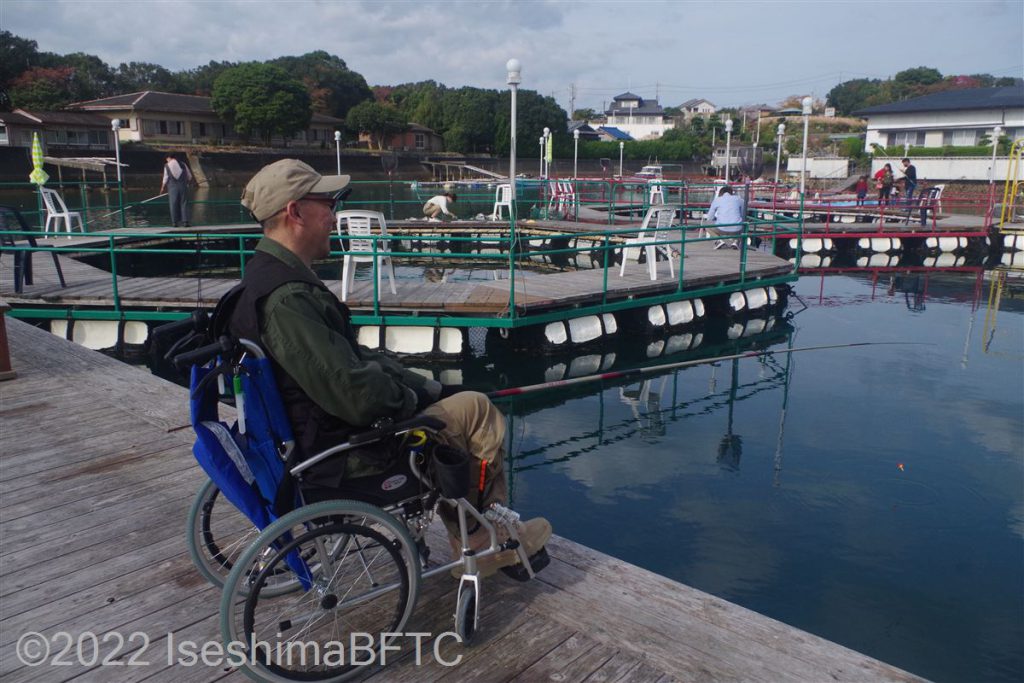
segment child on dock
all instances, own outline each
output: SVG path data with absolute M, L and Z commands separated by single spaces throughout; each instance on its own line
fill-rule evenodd
M 856 200 L 856 206 L 863 206 L 865 201 L 868 190 L 868 175 L 861 175 L 858 180 L 855 186 Z

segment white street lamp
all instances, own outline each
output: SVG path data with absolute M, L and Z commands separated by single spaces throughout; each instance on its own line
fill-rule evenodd
M 774 182 L 777 185 L 779 181 L 782 142 L 785 134 L 785 124 L 779 123 L 777 130 L 777 137 L 778 141 L 777 146 L 777 152 L 775 176 Z
M 730 118 L 725 121 L 725 127 L 727 138 L 726 152 L 725 169 L 725 178 L 727 185 L 730 181 L 731 141 L 731 134 L 733 127 L 733 120 Z
M 578 176 L 578 148 L 580 135 L 580 131 L 578 128 L 573 131 L 574 143 L 574 158 L 573 177 L 575 180 Z
M 511 120 L 510 143 L 509 179 L 511 191 L 511 198 L 510 219 L 514 227 L 515 223 L 516 174 L 516 164 L 517 142 L 516 134 L 517 122 L 517 88 L 521 80 L 521 64 L 518 59 L 508 59 L 506 66 L 507 72 L 507 82 L 511 90 Z
M 993 150 L 992 155 L 991 170 L 990 185 L 994 185 L 995 175 L 995 167 L 998 145 L 999 138 L 1001 134 L 1002 130 L 1001 126 L 995 126 L 993 130 L 992 141 Z
M 623 159 L 624 145 L 624 141 L 620 141 L 619 144 L 620 154 L 619 175 L 620 179 L 623 175 Z
M 543 130 L 544 138 L 544 149 L 542 154 L 544 166 L 544 177 L 548 178 L 550 174 L 549 162 L 547 156 L 547 148 L 549 140 L 551 136 L 551 131 L 549 127 L 545 127 Z
M 342 136 L 341 132 L 336 130 L 334 133 L 334 138 L 336 146 L 337 172 L 338 175 L 341 175 L 340 148 L 340 144 Z
M 544 170 L 545 143 L 545 138 L 542 134 L 539 139 L 540 152 L 539 163 L 539 176 L 542 180 L 545 176 Z
M 121 126 L 120 119 L 116 118 L 111 121 L 111 124 L 115 147 L 115 154 L 117 177 L 118 182 L 120 186 L 122 180 L 119 150 L 119 130 Z
M 807 152 L 808 140 L 809 120 L 812 110 L 812 98 L 808 96 L 803 98 L 802 103 L 802 113 L 804 121 L 802 162 L 801 181 L 800 187 L 801 201 L 805 191 L 807 168 Z

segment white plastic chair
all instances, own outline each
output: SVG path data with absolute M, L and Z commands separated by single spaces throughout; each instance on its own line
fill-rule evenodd
M 374 270 L 378 291 L 381 283 L 382 273 L 386 266 L 390 281 L 390 292 L 397 295 L 394 270 L 390 255 L 379 253 L 388 251 L 387 241 L 368 239 L 373 233 L 373 224 L 378 223 L 380 237 L 387 237 L 385 217 L 380 212 L 361 210 L 344 210 L 336 213 L 336 229 L 339 236 L 347 236 L 349 240 L 348 254 L 343 257 L 342 287 L 341 300 L 346 302 L 348 293 L 353 288 L 356 263 L 365 262 L 374 263 Z M 375 259 L 373 255 L 375 241 L 378 254 Z
M 626 264 L 634 250 L 638 261 L 641 247 L 645 253 L 651 281 L 657 279 L 657 253 L 662 253 L 667 257 L 671 277 L 674 277 L 673 252 L 671 243 L 655 244 L 659 242 L 666 242 L 672 238 L 672 233 L 669 229 L 673 223 L 676 210 L 674 206 L 657 205 L 648 209 L 641 225 L 638 237 L 625 240 L 619 276 L 623 276 Z
M 76 220 L 82 233 L 85 233 L 84 224 L 80 213 L 69 211 L 61 196 L 57 191 L 40 186 L 40 191 L 47 213 L 44 229 L 44 233 L 49 232 L 52 224 L 54 233 L 61 231 L 58 229 L 59 221 L 64 220 L 65 230 L 68 234 L 69 240 Z
M 491 220 L 502 220 L 502 208 L 507 209 L 510 218 L 512 214 L 512 189 L 510 184 L 499 184 L 496 189 L 494 205 L 491 216 Z

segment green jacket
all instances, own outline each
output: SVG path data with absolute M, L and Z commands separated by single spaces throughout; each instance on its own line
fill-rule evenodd
M 293 378 L 312 400 L 326 411 L 354 427 L 367 427 L 383 416 L 397 420 L 406 419 L 417 411 L 417 392 L 422 392 L 426 379 L 402 367 L 396 360 L 362 347 L 356 350 L 356 340 L 346 319 L 342 316 L 332 295 L 302 282 L 292 282 L 279 287 L 265 299 L 260 311 L 261 342 L 281 367 Z M 307 269 L 299 258 L 279 243 L 264 236 L 255 247 L 294 268 Z

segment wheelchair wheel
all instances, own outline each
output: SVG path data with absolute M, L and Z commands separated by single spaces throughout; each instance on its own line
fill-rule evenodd
M 187 543 L 193 563 L 203 576 L 220 588 L 239 556 L 259 536 L 259 530 L 225 499 L 212 481 L 207 481 L 198 493 L 190 509 L 187 525 Z
M 477 609 L 476 590 L 468 589 L 461 592 L 458 597 L 455 616 L 455 631 L 464 645 L 470 644 L 475 633 L 476 625 Z
M 260 531 L 222 495 L 218 487 L 211 481 L 207 481 L 197 494 L 188 515 L 186 540 L 193 563 L 202 575 L 216 586 L 222 587 L 228 575 L 241 555 L 259 536 Z M 275 580 L 274 590 L 279 592 L 297 589 L 299 585 L 290 572 L 282 572 Z
M 271 524 L 241 556 L 226 581 L 221 604 L 221 629 L 225 643 L 243 648 L 245 673 L 259 681 L 341 681 L 365 669 L 370 650 L 351 650 L 351 642 L 370 646 L 378 655 L 385 634 L 401 633 L 412 612 L 419 592 L 420 571 L 416 546 L 405 526 L 379 508 L 354 501 L 329 501 L 300 508 Z M 286 571 L 293 576 L 304 575 L 303 589 L 284 594 L 275 590 L 275 584 Z

